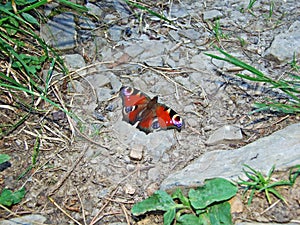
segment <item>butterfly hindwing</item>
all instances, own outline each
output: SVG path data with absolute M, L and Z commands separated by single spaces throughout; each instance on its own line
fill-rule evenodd
M 157 117 L 160 128 L 165 130 L 168 129 L 176 129 L 179 131 L 181 131 L 181 129 L 184 125 L 184 123 L 181 117 L 172 109 L 162 104 L 158 104 L 158 105 L 156 108 L 156 117 Z

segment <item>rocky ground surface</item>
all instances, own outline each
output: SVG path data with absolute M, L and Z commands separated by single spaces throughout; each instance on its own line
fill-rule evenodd
M 43 127 L 45 134 L 42 138 L 39 156 L 39 167 L 17 181 L 18 176 L 31 164 L 32 150 L 39 125 L 28 124 L 11 136 L 0 141 L 1 149 L 12 156 L 11 167 L 2 172 L 2 185 L 12 189 L 25 185 L 27 192 L 25 200 L 11 211 L 20 214 L 39 214 L 43 216 L 39 221 L 48 224 L 119 224 L 136 223 L 130 216 L 130 209 L 134 203 L 146 198 L 157 189 L 172 186 L 176 181 L 170 179 L 177 176 L 183 168 L 191 168 L 195 172 L 198 164 L 203 171 L 217 165 L 207 172 L 198 172 L 204 177 L 197 179 L 198 184 L 208 174 L 213 177 L 224 176 L 224 171 L 232 170 L 242 172 L 242 163 L 249 162 L 252 166 L 266 171 L 276 163 L 282 171 L 299 163 L 299 124 L 268 139 L 278 147 L 278 154 L 271 158 L 272 148 L 262 158 L 267 142 L 254 142 L 300 120 L 299 116 L 265 112 L 249 114 L 253 109 L 253 103 L 263 101 L 267 98 L 286 100 L 285 96 L 263 84 L 247 82 L 234 75 L 238 72 L 248 73 L 230 64 L 209 58 L 205 53 L 220 55 L 215 46 L 221 48 L 273 78 L 288 78 L 290 72 L 299 75 L 296 71 L 292 71 L 290 65 L 294 53 L 297 59 L 300 55 L 300 1 L 259 1 L 249 10 L 247 1 L 187 1 L 153 2 L 148 7 L 156 11 L 164 13 L 171 23 L 118 1 L 91 2 L 86 5 L 95 17 L 80 16 L 70 13 L 62 13 L 54 16 L 41 29 L 41 34 L 46 40 L 64 51 L 63 57 L 71 73 L 72 80 L 67 84 L 60 82 L 61 74 L 56 74 L 53 79 L 64 100 L 81 121 L 73 124 L 77 131 L 67 131 L 69 125 L 66 117 L 57 112 L 51 114 L 52 128 Z M 155 132 L 147 135 L 122 120 L 122 103 L 118 93 L 122 85 L 135 87 L 151 97 L 158 96 L 160 102 L 174 109 L 185 120 L 185 128 L 180 132 L 173 130 Z M 236 223 L 247 222 L 300 223 L 299 200 L 299 183 L 292 189 L 284 190 L 287 200 L 291 206 L 288 211 L 286 205 L 279 203 L 265 213 L 269 206 L 262 196 L 249 208 L 240 211 L 233 216 Z M 222 168 L 222 157 L 215 152 L 220 152 L 225 158 L 234 154 L 236 148 L 243 160 L 238 163 L 229 163 L 227 168 Z M 144 224 L 161 224 L 161 217 L 155 216 Z M 252 152 L 240 151 L 241 147 L 253 142 Z M 51 13 L 57 6 L 52 2 L 44 13 Z M 194 185 L 181 177 L 178 181 L 184 185 Z M 280 156 L 280 150 L 288 152 L 289 159 Z M 1 209 L 1 214 L 8 218 L 12 216 Z M 278 179 L 287 174 L 277 173 Z

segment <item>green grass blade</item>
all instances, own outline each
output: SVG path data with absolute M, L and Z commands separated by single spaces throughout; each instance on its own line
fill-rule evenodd
M 132 6 L 146 11 L 154 16 L 155 16 L 170 23 L 172 23 L 172 21 L 168 19 L 164 16 L 154 11 L 150 10 L 150 9 L 139 4 L 138 3 L 127 0 L 124 0 L 127 4 L 132 5 Z

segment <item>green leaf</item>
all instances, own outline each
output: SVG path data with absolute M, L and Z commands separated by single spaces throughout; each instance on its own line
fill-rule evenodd
M 238 189 L 236 185 L 225 179 L 221 178 L 216 178 L 214 179 L 207 180 L 206 179 L 204 187 L 200 187 L 195 190 L 194 189 L 190 189 L 189 194 L 189 198 L 192 206 L 196 209 L 201 209 L 205 208 L 215 202 L 218 202 L 230 199 L 232 197 L 236 194 Z
M 164 219 L 164 225 L 170 225 L 174 219 L 175 218 L 176 210 L 175 208 L 173 208 L 169 209 L 166 213 L 165 212 L 163 217 Z
M 24 187 L 19 190 L 14 192 L 10 191 L 12 190 L 7 189 L 3 189 L 3 190 L 0 196 L 0 204 L 7 206 L 10 206 L 19 203 L 25 195 L 25 189 Z
M 6 154 L 0 154 L 0 164 L 1 164 L 10 160 L 10 156 Z
M 35 18 L 31 15 L 27 13 L 23 13 L 21 14 L 25 20 L 31 24 L 39 25 L 39 22 L 35 19 L 37 18 Z
M 224 202 L 224 203 L 211 206 L 210 208 L 209 206 L 208 212 L 210 220 L 210 223 L 214 225 L 228 225 L 233 224 L 232 221 L 230 210 L 230 205 L 228 202 Z
M 179 189 L 175 189 L 177 190 L 171 195 L 173 199 L 179 199 L 181 203 L 185 206 L 190 207 L 190 203 L 188 198 L 183 195 L 182 190 L 178 188 Z
M 197 225 L 203 225 L 205 224 L 201 221 L 200 223 L 200 218 L 192 214 L 185 214 L 181 216 L 180 216 L 177 221 L 177 224 L 182 225 L 192 225 L 190 224 Z
M 208 213 L 203 213 L 199 215 L 199 220 L 201 225 L 211 225 L 209 215 Z
M 20 27 L 19 26 L 19 23 L 15 18 L 11 17 L 9 19 L 10 24 L 14 26 L 16 28 Z
M 142 201 L 137 203 L 132 207 L 131 211 L 134 216 L 138 216 L 147 212 L 152 211 L 159 210 L 163 211 L 167 211 L 171 209 L 171 208 L 175 208 L 176 204 L 173 200 L 170 195 L 168 195 L 165 191 L 159 190 L 153 194 L 153 195 L 146 199 Z

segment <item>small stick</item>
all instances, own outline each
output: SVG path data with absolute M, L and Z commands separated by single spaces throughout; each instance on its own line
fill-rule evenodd
M 121 207 L 125 215 L 127 223 L 127 225 L 130 225 L 130 221 L 128 215 L 126 207 L 125 208 L 124 204 L 121 204 Z
M 83 220 L 85 225 L 87 225 L 86 221 L 85 212 L 82 200 L 78 191 L 78 189 L 79 188 L 75 187 L 76 192 L 78 196 L 81 206 L 82 210 L 82 214 Z
M 75 219 L 70 215 L 63 209 L 50 197 L 47 198 L 63 213 L 73 221 L 77 224 L 79 225 L 83 225 Z
M 77 165 L 81 160 L 86 152 L 87 152 L 88 148 L 87 144 L 85 147 L 85 148 L 78 157 L 74 163 L 71 168 L 54 186 L 47 194 L 47 196 L 52 196 L 57 190 L 58 189 L 62 186 L 65 181 L 70 175 L 73 171 Z

